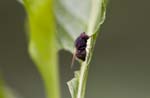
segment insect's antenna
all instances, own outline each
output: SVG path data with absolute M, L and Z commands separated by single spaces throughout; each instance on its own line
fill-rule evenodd
M 73 55 L 71 63 L 71 69 L 72 69 L 74 64 L 75 58 L 76 57 L 75 54 L 76 50 L 74 49 Z

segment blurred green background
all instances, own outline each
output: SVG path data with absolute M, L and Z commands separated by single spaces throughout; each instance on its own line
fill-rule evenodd
M 107 15 L 106 20 L 102 27 L 101 37 L 99 35 L 96 45 L 93 57 L 90 68 L 89 76 L 87 86 L 86 94 L 86 98 L 150 98 L 150 63 L 150 26 L 150 5 L 149 7 L 150 1 L 146 0 L 109 0 L 109 4 L 107 10 Z M 24 26 L 24 22 L 26 14 L 21 4 L 14 0 L 0 0 L 0 63 L 0 70 L 2 71 L 6 84 L 25 98 L 45 98 L 43 83 L 37 70 L 35 66 L 29 57 L 27 50 L 27 40 L 25 31 Z M 60 67 L 62 98 L 71 98 L 66 82 L 73 77 L 73 70 L 70 69 L 70 64 L 72 56 L 71 54 L 65 51 L 59 51 L 60 59 Z

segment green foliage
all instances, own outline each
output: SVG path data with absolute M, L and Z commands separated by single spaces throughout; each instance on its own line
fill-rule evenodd
M 2 78 L 0 74 L 0 98 L 23 98 L 21 97 L 15 92 L 13 92 L 15 91 L 9 88 L 9 87 L 5 85 L 4 80 L 3 82 Z
M 1 80 L 1 75 L 0 78 L 0 98 L 5 98 L 4 88 L 2 78 Z
M 100 26 L 104 21 L 105 20 L 106 6 L 106 0 L 54 0 L 54 3 L 52 3 L 52 0 L 23 0 L 23 3 L 27 12 L 28 16 L 29 30 L 29 51 L 31 56 L 33 60 L 36 64 L 44 80 L 48 98 L 59 98 L 59 90 L 57 60 L 57 55 L 58 49 L 64 49 L 69 51 L 73 54 L 74 46 L 74 42 L 76 38 L 81 34 L 79 33 L 85 32 L 89 35 L 93 35 L 92 36 L 88 41 L 87 52 L 86 62 L 81 62 L 81 68 L 80 70 L 75 72 L 75 76 L 72 80 L 67 83 L 69 87 L 69 89 L 71 93 L 72 98 L 84 98 L 86 86 L 86 83 L 88 74 L 89 64 L 91 60 L 92 54 L 98 33 L 97 31 L 99 30 Z M 55 16 L 56 21 L 54 21 L 54 17 L 52 17 Z M 54 11 L 54 15 L 53 15 L 53 11 Z M 52 5 L 55 4 L 55 6 Z
M 74 51 L 73 52 L 75 38 L 76 38 L 81 34 L 79 33 L 85 32 L 89 35 L 94 35 L 89 39 L 87 49 L 87 57 L 85 62 L 81 62 L 81 66 L 80 70 L 75 72 L 75 76 L 72 80 L 67 83 L 69 87 L 69 89 L 71 93 L 72 98 L 84 98 L 86 83 L 88 74 L 89 64 L 91 60 L 92 54 L 92 52 L 94 48 L 95 43 L 98 33 L 97 31 L 99 30 L 100 26 L 104 21 L 105 20 L 106 6 L 106 0 L 56 0 L 55 12 L 55 14 L 57 21 L 57 31 L 58 35 L 59 45 L 63 49 L 65 49 L 73 53 Z
M 58 98 L 60 97 L 59 90 L 58 75 L 57 56 L 57 52 L 55 35 L 55 25 L 52 8 L 53 8 L 53 4 L 52 0 L 23 0 L 23 3 L 25 7 L 28 16 L 29 30 L 29 52 L 34 62 L 36 63 L 37 67 L 39 70 L 44 81 L 47 95 L 48 98 Z

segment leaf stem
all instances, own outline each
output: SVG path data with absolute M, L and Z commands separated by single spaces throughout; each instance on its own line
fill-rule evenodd
M 97 23 L 97 19 L 99 15 L 99 14 L 102 12 L 98 9 L 102 7 L 102 4 L 103 0 L 93 0 L 91 1 L 92 3 L 92 7 L 90 17 L 89 24 L 87 32 L 89 35 L 94 35 L 88 40 L 87 47 L 87 54 L 86 61 L 81 64 L 80 74 L 79 81 L 78 89 L 77 94 L 77 98 L 84 98 L 85 94 L 86 85 L 87 81 L 89 66 L 90 60 L 91 62 L 92 53 L 94 49 L 96 39 L 97 35 L 95 30 Z
M 88 42 L 87 52 L 87 56 L 86 61 L 81 64 L 80 74 L 79 81 L 78 90 L 77 94 L 77 98 L 84 98 L 85 94 L 85 92 L 87 80 L 89 68 L 90 67 L 89 64 L 91 60 L 92 54 L 93 49 L 95 45 L 95 40 L 94 42 L 95 36 L 94 34 L 92 38 L 91 36 L 91 40 L 90 38 Z

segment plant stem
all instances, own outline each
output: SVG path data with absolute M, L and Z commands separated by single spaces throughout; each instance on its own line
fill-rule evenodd
M 97 35 L 97 32 L 96 34 L 95 30 L 97 23 L 97 19 L 99 15 L 101 12 L 100 10 L 99 12 L 99 8 L 103 7 L 102 6 L 102 4 L 103 0 L 93 0 L 91 1 L 92 5 L 91 12 L 90 16 L 91 14 L 90 18 L 87 32 L 91 37 L 92 34 L 92 37 L 88 40 L 87 47 L 87 54 L 86 61 L 81 64 L 80 74 L 79 81 L 78 89 L 77 94 L 77 98 L 84 98 L 85 94 L 87 80 L 89 67 L 89 64 L 91 60 L 93 50 L 94 50 L 95 43 Z
M 89 66 L 90 68 L 89 64 L 91 60 L 93 50 L 95 45 L 95 41 L 94 40 L 97 35 L 96 33 L 94 36 L 93 34 L 93 38 L 92 36 L 90 40 L 89 38 L 88 45 L 87 50 L 88 48 L 87 52 L 87 56 L 86 61 L 81 64 L 80 74 L 79 81 L 78 90 L 77 94 L 77 98 L 84 98 L 85 94 L 86 86 L 88 76 Z

